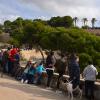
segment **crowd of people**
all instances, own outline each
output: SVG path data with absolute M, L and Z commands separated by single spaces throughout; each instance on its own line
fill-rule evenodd
M 60 61 L 59 66 L 60 64 L 60 69 L 59 67 L 57 71 L 59 74 L 57 82 L 57 89 L 59 89 L 60 79 L 64 74 L 66 70 L 66 66 L 68 67 L 69 81 L 73 82 L 72 83 L 73 89 L 74 89 L 78 86 L 80 85 L 80 76 L 81 72 L 80 74 L 79 58 L 75 53 L 73 53 L 68 56 L 70 57 L 67 57 L 67 61 L 66 60 L 66 56 L 62 55 Z M 88 61 L 88 64 L 84 70 L 82 74 L 83 79 L 84 77 L 85 83 L 85 96 L 87 100 L 94 100 L 94 86 L 96 79 L 96 77 L 98 74 L 96 67 L 93 64 L 93 63 L 92 59 Z M 51 80 L 53 75 L 54 69 L 54 67 L 56 63 L 56 59 L 53 52 L 52 52 L 47 56 L 46 63 L 46 69 L 48 77 L 47 85 L 49 88 Z M 67 62 L 67 64 L 65 63 Z
M 38 65 L 38 62 L 34 61 L 28 61 L 26 67 L 25 66 L 24 70 L 20 76 L 21 77 L 21 81 L 22 83 L 35 84 L 40 85 L 41 83 L 42 77 L 44 70 L 47 74 L 47 87 L 50 87 L 50 85 L 53 75 L 57 61 L 56 57 L 54 56 L 54 52 L 49 52 L 51 53 L 48 53 L 45 63 L 45 65 L 43 61 L 41 61 Z M 57 82 L 57 89 L 59 89 L 60 79 L 65 73 L 66 69 L 67 66 L 68 68 L 69 79 L 72 83 L 73 87 L 73 89 L 80 85 L 80 74 L 79 57 L 74 53 L 73 53 L 68 57 L 66 62 L 66 56 L 64 55 L 61 56 L 60 63 L 57 64 L 60 66 L 57 70 L 57 71 L 59 74 Z M 10 74 L 11 76 L 15 76 L 15 74 L 17 71 L 19 67 L 20 57 L 19 49 L 14 47 L 13 48 L 9 48 L 5 51 L 1 51 L 0 54 L 0 65 L 3 66 L 3 72 L 6 73 Z M 89 63 L 85 69 L 84 70 L 82 75 L 85 80 L 85 95 L 88 100 L 92 100 L 94 97 L 94 84 L 96 80 L 96 75 L 98 74 L 97 70 L 93 65 L 92 61 L 89 61 Z
M 2 50 L 0 52 L 0 65 L 2 69 L 3 73 L 6 73 L 12 76 L 15 76 L 17 69 L 21 66 L 19 65 L 20 59 L 20 50 L 14 46 L 12 47 L 8 47 L 8 49 Z

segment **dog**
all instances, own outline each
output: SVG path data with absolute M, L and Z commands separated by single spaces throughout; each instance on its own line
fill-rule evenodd
M 79 87 L 78 85 L 74 90 L 73 88 L 72 81 L 65 80 L 67 81 L 65 82 L 61 80 L 60 81 L 60 88 L 65 92 L 67 92 L 68 96 L 69 99 L 72 100 L 73 100 L 73 92 L 77 92 L 76 91 L 78 92 L 78 96 L 81 100 L 82 96 L 82 91 Z

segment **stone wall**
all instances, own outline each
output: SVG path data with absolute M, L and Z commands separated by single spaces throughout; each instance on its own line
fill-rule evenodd
M 100 100 L 100 82 L 95 82 L 95 90 L 94 94 L 95 96 L 95 100 Z M 51 83 L 51 87 L 55 89 L 56 89 L 56 88 L 57 83 L 58 73 L 54 73 L 53 79 L 52 79 Z M 84 80 L 83 79 L 79 80 L 82 81 L 80 83 L 82 88 L 83 94 L 84 97 Z M 43 79 L 42 83 L 46 85 L 46 83 L 47 79 L 45 79 L 47 78 Z M 68 79 L 68 76 L 67 75 L 63 75 L 63 78 Z M 44 83 L 44 81 L 45 81 L 45 82 Z
M 95 90 L 94 94 L 95 96 L 95 100 L 100 100 L 100 82 L 95 82 Z M 57 79 L 59 74 L 58 73 L 54 73 L 53 78 L 51 82 L 51 85 L 50 86 L 55 89 L 56 89 L 57 85 Z M 47 76 L 46 72 L 43 73 L 42 84 L 46 86 L 47 80 Z M 83 98 L 84 96 L 84 80 L 82 79 L 81 78 L 80 83 L 82 88 L 83 94 Z M 63 75 L 63 78 L 68 79 L 70 77 L 67 75 Z M 23 66 L 22 69 L 24 68 Z

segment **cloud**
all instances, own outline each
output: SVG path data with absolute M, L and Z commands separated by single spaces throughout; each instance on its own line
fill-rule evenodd
M 45 19 L 49 18 L 53 16 L 62 16 L 69 15 L 73 17 L 79 17 L 79 19 L 81 19 L 85 17 L 89 19 L 90 20 L 94 17 L 98 19 L 100 18 L 99 12 L 100 10 L 100 6 L 99 8 L 100 1 L 98 0 L 9 0 L 9 2 L 8 2 L 5 0 L 0 0 L 0 19 L 7 19 L 5 18 L 13 19 L 17 17 L 18 16 L 20 16 L 24 18 L 40 18 Z M 13 17 L 13 18 L 11 17 L 12 15 Z
M 99 8 L 100 1 L 98 0 L 90 0 L 92 1 L 88 0 L 41 0 L 43 1 L 37 0 L 18 0 L 25 5 L 30 5 L 31 3 L 31 6 L 35 6 L 42 11 L 43 11 L 49 15 L 51 16 L 49 17 L 56 16 L 62 16 L 69 15 L 73 17 L 79 17 L 80 21 L 79 24 L 80 26 L 80 22 L 82 26 L 82 19 L 84 18 L 88 18 L 89 22 L 88 21 L 88 25 L 91 25 L 91 23 L 90 23 L 92 18 L 97 18 L 99 22 L 100 15 L 99 13 L 100 9 L 100 6 Z
M 11 2 L 13 0 L 9 0 L 11 1 L 9 2 L 7 4 L 6 0 L 0 0 L 0 23 L 2 23 L 6 20 L 11 20 L 12 21 L 16 19 L 16 18 L 20 16 L 18 16 L 18 11 L 12 6 L 14 6 L 12 2 Z
M 48 12 L 52 15 L 62 15 L 60 16 L 66 15 L 77 16 L 82 17 L 86 17 L 84 16 L 89 17 L 94 17 L 98 15 L 100 8 L 99 11 L 97 7 L 96 7 L 98 3 L 97 4 L 98 0 L 90 0 L 92 1 L 86 0 L 42 0 L 42 2 L 39 0 L 18 0 L 25 4 L 32 4 L 36 6 L 42 10 L 46 12 Z M 87 12 L 88 10 L 88 14 Z

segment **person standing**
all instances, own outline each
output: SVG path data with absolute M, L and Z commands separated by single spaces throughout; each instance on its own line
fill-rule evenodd
M 0 50 L 0 65 L 1 77 L 3 77 L 3 73 L 4 69 L 3 66 L 3 62 L 2 57 L 3 59 L 3 52 L 4 54 L 3 50 Z
M 20 66 L 20 51 L 18 49 L 18 52 L 14 55 L 14 59 L 15 59 L 13 71 L 13 75 L 16 77 L 17 72 Z
M 2 59 L 4 51 L 2 50 L 0 50 L 0 67 L 2 67 Z
M 14 71 L 13 73 L 14 67 L 14 65 L 16 61 L 15 56 L 15 55 L 17 52 L 16 47 L 15 49 L 15 45 L 13 48 L 9 50 L 9 64 L 8 62 L 9 70 L 9 74 L 10 72 L 11 76 L 14 76 Z
M 96 80 L 96 75 L 98 75 L 97 69 L 93 66 L 92 61 L 89 61 L 89 65 L 85 68 L 83 72 L 83 76 L 85 80 L 85 94 L 86 98 L 90 100 L 94 100 L 94 84 Z
M 3 71 L 4 73 L 8 73 L 8 56 L 9 56 L 7 51 L 4 51 L 2 58 Z
M 50 82 L 51 82 L 54 70 L 54 66 L 56 62 L 56 60 L 54 56 L 54 52 L 51 51 L 49 55 L 47 56 L 46 61 L 46 70 L 48 77 L 47 83 L 47 87 L 50 87 Z
M 61 57 L 58 61 L 57 59 L 56 67 L 57 66 L 56 70 L 58 74 L 59 72 L 59 75 L 57 81 L 57 89 L 59 89 L 60 81 L 60 80 L 65 73 L 66 71 L 67 63 L 67 59 L 65 55 L 61 55 Z
M 72 81 L 73 87 L 74 90 L 80 83 L 80 70 L 79 63 L 79 59 L 76 55 L 75 53 L 72 53 L 69 58 L 68 65 L 69 76 L 69 80 Z

